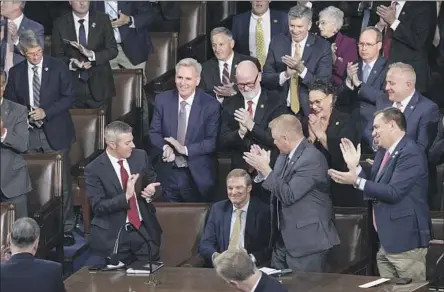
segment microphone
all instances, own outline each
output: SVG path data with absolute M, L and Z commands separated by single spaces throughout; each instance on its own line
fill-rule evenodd
M 122 225 L 118 232 L 118 233 L 114 246 L 112 254 L 108 257 L 106 259 L 108 263 L 115 266 L 119 264 L 118 254 L 120 242 L 121 240 L 121 234 L 123 230 L 127 225 L 126 223 Z

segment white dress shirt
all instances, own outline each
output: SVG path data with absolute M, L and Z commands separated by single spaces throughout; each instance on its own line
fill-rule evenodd
M 118 159 L 113 156 L 107 151 L 106 152 L 106 153 L 112 165 L 120 183 L 122 187 L 123 190 L 124 188 L 124 187 L 122 183 L 121 173 L 120 171 L 121 167 L 119 163 L 120 159 Z M 131 173 L 129 165 L 126 159 L 121 159 L 123 160 L 123 166 L 126 171 L 128 174 L 130 177 L 132 173 Z M 136 198 L 136 204 L 140 221 L 144 221 L 141 215 L 138 203 L 137 196 Z M 128 216 L 126 216 L 126 223 L 130 222 L 129 221 Z M 136 193 L 135 196 L 137 195 Z
M 400 21 L 398 20 L 402 10 L 406 2 L 407 1 L 397 1 L 396 10 L 396 20 L 392 23 L 393 24 L 389 27 L 392 28 L 394 32 L 400 23 Z
M 24 16 L 23 12 L 20 16 L 13 20 L 7 20 L 10 22 L 12 21 L 16 26 L 17 27 L 17 31 L 19 30 L 21 23 L 24 17 Z M 19 37 L 18 37 L 14 44 L 16 46 L 18 45 L 19 41 Z
M 38 66 L 38 70 L 37 70 L 39 78 L 40 78 L 40 83 L 41 85 L 42 75 L 42 71 L 43 61 L 43 57 L 40 62 L 41 63 L 39 63 L 35 65 L 31 64 L 28 60 L 28 76 L 29 96 L 29 105 L 33 108 L 35 107 L 34 103 L 33 88 L 33 84 L 34 72 L 33 68 L 34 66 Z
M 118 1 L 104 1 L 105 11 L 105 13 L 109 16 L 111 20 L 120 18 L 119 17 L 118 12 Z M 113 30 L 115 39 L 118 44 L 122 42 L 121 37 L 119 30 L 119 28 L 114 28 Z
M 3 134 L 0 138 L 1 139 L 0 142 L 3 143 L 7 135 L 7 130 L 4 124 L 3 125 L 3 126 L 5 130 L 4 136 Z M 0 106 L 1 106 L 3 101 L 3 97 L 0 97 Z
M 241 215 L 241 230 L 239 240 L 239 249 L 243 249 L 244 248 L 245 230 L 247 214 L 249 203 L 248 201 L 241 209 L 243 211 Z M 230 236 L 230 240 L 232 235 L 234 224 L 237 218 L 236 212 L 237 208 L 233 205 L 233 210 L 231 219 Z
M 300 51 L 300 58 L 302 59 L 306 44 L 308 37 L 308 33 L 307 35 L 300 43 L 299 41 Z M 284 71 L 280 73 L 279 78 L 279 85 L 282 86 L 285 82 L 291 78 L 292 77 L 288 78 L 285 76 L 285 71 Z M 291 43 L 291 56 L 294 56 L 296 43 L 293 40 Z M 305 68 L 302 73 L 299 74 L 300 78 L 304 79 L 307 73 L 308 70 L 309 69 Z M 287 101 L 287 106 L 290 106 L 290 90 L 288 90 Z
M 89 34 L 89 12 L 87 12 L 85 16 L 83 18 L 79 18 L 74 12 L 73 15 L 74 23 L 77 41 L 79 44 L 79 35 L 80 23 L 78 22 L 80 19 L 84 19 L 83 25 L 84 25 L 86 39 L 88 44 Z M 95 52 L 93 52 L 93 57 L 87 59 L 90 61 L 95 61 Z M 73 68 L 71 62 L 70 62 L 69 66 L 70 70 L 78 70 Z
M 402 106 L 401 111 L 404 112 L 406 107 L 407 107 L 415 92 L 414 90 L 413 93 L 400 102 Z M 392 104 L 392 108 L 393 107 L 397 108 L 397 102 L 395 102 Z
M 248 102 L 251 101 L 252 101 L 253 119 L 254 121 L 255 112 L 256 114 L 256 109 L 258 104 L 259 98 L 261 94 L 261 88 L 258 93 L 253 99 L 249 100 L 248 100 L 244 98 L 244 105 L 246 110 L 248 110 Z
M 271 22 L 270 9 L 268 9 L 262 16 L 258 16 L 251 12 L 249 31 L 249 47 L 250 55 L 257 58 L 256 29 L 257 21 L 260 17 L 262 20 L 261 24 L 263 31 L 264 36 L 264 40 L 265 56 L 267 56 L 268 52 L 269 45 L 271 40 Z
M 252 289 L 251 292 L 255 292 L 256 289 L 262 277 L 262 272 L 260 272 L 260 275 L 258 279 Z

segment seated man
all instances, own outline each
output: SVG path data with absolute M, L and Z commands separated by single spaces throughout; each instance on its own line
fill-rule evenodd
M 227 249 L 245 249 L 250 255 L 253 261 L 260 265 L 266 264 L 270 260 L 271 254 L 271 248 L 269 247 L 270 233 L 270 213 L 269 206 L 250 196 L 252 188 L 252 181 L 250 176 L 245 170 L 239 169 L 234 169 L 227 175 L 227 187 L 228 199 L 215 203 L 212 207 L 210 213 L 199 247 L 199 253 L 208 261 Z
M 254 263 L 248 255 L 242 250 L 235 250 L 233 251 L 226 251 L 214 259 L 213 264 L 218 275 L 238 291 L 249 292 L 284 292 L 288 291 L 285 287 L 276 280 L 257 269 Z
M 28 147 L 29 133 L 27 119 L 27 108 L 21 105 L 3 98 L 3 94 L 6 84 L 6 76 L 5 72 L 1 72 L 0 81 L 0 106 L 1 108 L 0 121 L 1 140 L 0 145 L 0 177 L 1 181 L 0 192 L 0 202 L 9 202 L 14 204 L 16 208 L 16 218 L 19 218 L 28 216 L 26 195 L 32 188 L 30 179 L 26 163 L 21 153 L 27 152 Z
M 105 141 L 107 146 L 105 152 L 90 163 L 85 170 L 86 186 L 88 197 L 91 203 L 93 214 L 90 245 L 93 255 L 98 256 L 102 259 L 112 254 L 112 258 L 117 254 L 118 260 L 126 264 L 139 260 L 147 260 L 150 251 L 152 260 L 159 260 L 159 250 L 162 230 L 157 220 L 155 208 L 151 203 L 151 199 L 160 183 L 156 183 L 156 174 L 153 170 L 146 153 L 142 150 L 134 149 L 132 129 L 128 124 L 120 121 L 114 121 L 105 128 Z M 146 179 L 146 186 L 141 193 L 135 185 L 139 177 Z M 150 249 L 142 238 L 135 230 L 137 228 L 150 242 Z M 115 243 L 118 248 L 114 251 Z
M 40 231 L 39 226 L 35 220 L 30 217 L 21 218 L 14 222 L 10 236 L 10 246 L 12 255 L 8 262 L 1 263 L 0 270 L 0 291 L 5 292 L 62 292 L 66 291 L 64 286 L 62 274 L 62 267 L 59 263 L 38 259 L 34 257 L 38 247 Z

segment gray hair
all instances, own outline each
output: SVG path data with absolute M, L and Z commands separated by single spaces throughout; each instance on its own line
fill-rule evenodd
M 338 31 L 340 30 L 343 25 L 344 13 L 339 9 L 333 6 L 329 6 L 321 11 L 319 14 L 319 18 L 321 18 L 323 16 L 336 25 Z
M 370 27 L 364 27 L 366 28 L 362 29 L 361 34 L 367 31 L 374 31 L 376 34 L 376 41 L 377 43 L 382 42 L 383 38 L 382 36 L 382 32 L 380 30 L 373 26 L 368 26 Z
M 194 67 L 197 73 L 197 77 L 201 75 L 202 67 L 200 63 L 196 60 L 192 58 L 184 58 L 177 63 L 175 68 L 176 72 L 178 71 L 180 67 Z
M 413 82 L 414 85 L 416 82 L 416 74 L 413 67 L 409 64 L 404 63 L 400 62 L 395 62 L 397 63 L 391 63 L 393 64 L 389 65 L 389 70 L 392 69 L 398 69 L 409 78 L 409 81 Z
M 269 124 L 269 128 L 272 130 L 274 129 L 278 131 L 281 135 L 286 135 L 293 138 L 298 138 L 302 136 L 303 136 L 302 126 L 299 120 L 296 116 L 289 114 L 284 114 L 280 116 L 279 116 L 271 121 Z
M 289 21 L 296 19 L 305 18 L 310 22 L 312 22 L 312 19 L 313 13 L 311 9 L 305 6 L 301 5 L 298 5 L 294 6 L 289 10 L 288 15 Z
M 233 39 L 233 35 L 231 31 L 227 28 L 225 27 L 217 27 L 213 29 L 210 34 L 210 39 L 212 39 L 214 35 L 222 33 L 226 36 L 231 40 Z
M 251 177 L 248 173 L 248 172 L 243 169 L 234 169 L 230 171 L 226 178 L 227 182 L 230 178 L 244 178 L 246 185 L 248 186 L 252 185 L 252 181 Z
M 41 47 L 41 45 L 35 33 L 31 30 L 25 30 L 20 33 L 19 42 L 19 47 L 21 51 L 25 53 L 28 49 L 32 48 Z
M 20 1 L 20 6 L 23 11 L 24 7 L 25 9 L 26 1 Z
M 28 217 L 24 217 L 19 219 L 15 221 L 12 227 L 10 238 L 11 243 L 14 247 L 21 248 L 28 248 L 32 247 L 40 235 L 40 227 L 34 219 Z
M 106 126 L 105 129 L 104 137 L 106 142 L 117 142 L 119 139 L 120 135 L 130 133 L 132 133 L 132 127 L 126 123 L 121 121 L 113 121 Z
M 217 256 L 213 261 L 213 265 L 218 275 L 227 281 L 244 281 L 253 275 L 254 275 L 257 269 L 254 263 L 250 257 L 245 251 L 241 250 L 228 250 Z

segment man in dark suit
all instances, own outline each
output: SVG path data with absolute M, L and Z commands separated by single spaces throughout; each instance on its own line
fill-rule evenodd
M 438 127 L 438 134 L 432 146 L 429 151 L 429 156 L 428 154 L 430 164 L 433 165 L 437 165 L 441 163 L 444 163 L 444 116 L 442 116 Z
M 40 232 L 40 227 L 34 219 L 26 217 L 14 222 L 10 235 L 10 246 L 12 255 L 9 261 L 0 264 L 0 290 L 3 292 L 66 292 L 63 280 L 63 274 L 62 267 L 60 263 L 39 259 L 34 257 L 38 247 Z
M 228 250 L 214 258 L 213 263 L 214 267 L 218 275 L 231 286 L 233 286 L 237 291 L 246 292 L 286 292 L 288 291 L 280 282 L 257 269 L 253 261 L 247 253 L 243 250 Z
M 343 139 L 341 147 L 349 172 L 341 172 L 331 169 L 329 173 L 333 180 L 338 183 L 353 185 L 363 192 L 364 196 L 373 201 L 373 226 L 380 240 L 380 248 L 377 255 L 377 263 L 380 276 L 386 278 L 410 278 L 416 281 L 426 281 L 426 254 L 430 239 L 429 220 L 429 209 L 427 201 L 428 178 L 427 161 L 423 150 L 413 141 L 407 137 L 406 130 L 407 125 L 404 115 L 399 109 L 390 107 L 375 113 L 373 134 L 378 142 L 379 149 L 376 154 L 370 176 L 366 176 L 359 164 L 361 154 L 348 139 Z
M 278 233 L 276 237 L 272 236 L 272 240 L 276 239 L 271 262 L 271 266 L 277 269 L 283 269 L 290 268 L 294 271 L 311 272 L 324 272 L 326 268 L 326 260 L 328 252 L 332 247 L 340 243 L 339 237 L 334 224 L 334 216 L 330 194 L 330 183 L 327 172 L 328 166 L 325 156 L 304 138 L 301 124 L 295 115 L 281 115 L 270 123 L 271 132 L 275 143 L 281 153 L 273 169 L 270 165 L 270 152 L 255 145 L 250 152 L 245 152 L 244 157 L 247 163 L 256 169 L 260 175 L 254 179 L 257 181 L 264 180 L 262 187 L 271 192 L 272 212 L 272 235 L 277 226 Z
M 153 116 L 150 131 L 150 137 L 152 145 L 158 152 L 162 152 L 162 160 L 170 168 L 164 186 L 164 193 L 166 200 L 174 202 L 189 202 L 210 201 L 210 197 L 216 182 L 216 174 L 215 155 L 220 122 L 220 105 L 215 98 L 196 88 L 200 81 L 202 67 L 197 61 L 191 58 L 187 58 L 180 61 L 176 66 L 175 80 L 177 89 L 164 92 L 156 96 Z
M 227 176 L 227 191 L 228 199 L 216 203 L 212 206 L 199 247 L 199 254 L 205 258 L 211 264 L 211 259 L 228 249 L 245 249 L 253 260 L 258 265 L 266 265 L 269 261 L 271 256 L 270 237 L 270 206 L 249 195 L 252 190 L 252 181 L 250 176 L 244 169 L 233 169 Z
M 155 207 L 150 202 L 160 184 L 156 180 L 156 175 L 145 151 L 136 149 L 133 142 L 132 128 L 128 124 L 118 121 L 109 124 L 105 130 L 106 150 L 86 167 L 85 172 L 87 194 L 91 204 L 93 214 L 90 246 L 94 255 L 104 258 L 113 254 L 117 254 L 118 260 L 126 264 L 136 261 L 147 261 L 149 252 L 151 252 L 152 260 L 158 261 L 159 257 L 159 252 L 162 230 L 157 220 Z M 137 228 L 149 241 L 150 249 L 146 244 L 133 228 Z M 138 179 L 143 182 L 136 185 Z M 138 188 L 141 183 L 144 190 Z
M 423 96 L 415 89 L 416 79 L 416 74 L 411 65 L 400 63 L 394 63 L 389 66 L 386 78 L 386 84 L 385 88 L 387 93 L 377 98 L 376 109 L 381 110 L 387 107 L 395 107 L 400 109 L 404 114 L 407 124 L 406 135 L 415 142 L 426 153 L 427 153 L 436 136 L 440 114 L 438 106 L 427 98 Z M 372 135 L 372 124 L 368 124 L 366 136 Z
M 330 43 L 321 37 L 308 32 L 311 26 L 312 10 L 304 6 L 297 5 L 288 12 L 290 32 L 290 36 L 282 35 L 277 35 L 271 40 L 266 62 L 263 69 L 262 83 L 266 89 L 279 89 L 285 98 L 288 107 L 296 114 L 308 116 L 310 112 L 308 101 L 308 87 L 314 79 L 329 79 L 332 74 L 332 56 Z
M 69 111 L 75 98 L 71 76 L 66 65 L 58 59 L 48 56 L 43 56 L 43 50 L 35 34 L 28 30 L 21 33 L 19 45 L 27 60 L 22 62 L 11 68 L 5 93 L 7 99 L 27 107 L 29 111 L 28 119 L 30 126 L 28 152 L 44 152 L 42 153 L 63 152 L 63 209 L 65 228 L 65 244 L 70 245 L 75 243 L 71 232 L 74 227 L 73 207 L 71 194 L 72 190 L 69 154 L 71 145 L 75 140 L 75 131 Z
M 233 37 L 235 44 L 235 51 L 245 55 L 248 55 L 257 58 L 262 66 L 266 63 L 265 62 L 270 42 L 273 37 L 280 34 L 288 34 L 288 18 L 287 14 L 281 11 L 273 10 L 269 9 L 269 0 L 255 0 L 251 2 L 251 10 L 234 16 L 233 18 L 232 27 Z
M 0 121 L 1 140 L 0 149 L 1 159 L 0 170 L 1 174 L 0 199 L 1 202 L 9 202 L 15 204 L 15 210 L 16 218 L 19 218 L 28 216 L 26 195 L 32 188 L 27 166 L 22 154 L 28 150 L 29 136 L 27 117 L 28 112 L 26 107 L 3 98 L 3 94 L 6 84 L 6 76 L 5 72 L 1 72 L 0 79 L 0 110 L 1 108 Z
M 114 81 L 109 61 L 117 57 L 118 53 L 117 45 L 109 17 L 102 12 L 89 12 L 89 1 L 71 1 L 72 12 L 62 16 L 55 21 L 52 36 L 52 55 L 60 59 L 70 67 L 76 93 L 76 98 L 74 106 L 77 108 L 99 108 L 106 109 L 110 98 L 115 96 L 115 92 Z
M 202 64 L 202 70 L 199 87 L 208 94 L 216 97 L 221 104 L 226 97 L 234 96 L 237 92 L 237 89 L 235 85 L 236 79 L 235 74 L 237 65 L 244 60 L 250 60 L 254 62 L 260 70 L 261 66 L 256 58 L 234 52 L 233 49 L 235 43 L 231 31 L 224 27 L 216 27 L 211 32 L 211 40 L 213 51 L 215 56 Z
M 353 64 L 348 64 L 347 69 L 347 73 L 345 85 L 340 96 L 339 103 L 356 116 L 360 118 L 361 124 L 361 132 L 366 134 L 365 130 L 373 121 L 373 115 L 376 110 L 376 103 L 377 97 L 384 94 L 385 78 L 388 67 L 385 59 L 379 55 L 382 47 L 382 33 L 374 27 L 367 27 L 362 32 L 359 39 L 358 48 L 359 55 L 361 60 Z M 372 146 L 372 136 L 363 134 L 362 139 L 368 149 Z
M 427 93 L 430 88 L 431 78 L 428 55 L 432 43 L 437 21 L 436 14 L 436 3 L 432 1 L 428 2 L 404 1 L 393 1 L 385 6 L 378 3 L 377 12 L 380 18 L 376 26 L 382 31 L 384 31 L 384 41 L 383 50 L 385 59 L 390 63 L 401 62 L 412 65 L 418 77 L 417 84 L 417 90 L 423 94 Z
M 7 73 L 12 66 L 17 64 L 25 59 L 18 46 L 19 37 L 22 31 L 27 30 L 33 30 L 43 48 L 44 42 L 44 29 L 42 25 L 24 16 L 23 11 L 26 1 L 1 1 L 0 13 L 4 20 L 0 21 L 1 30 L 0 33 L 0 46 L 1 50 L 0 57 L 0 68 L 3 68 Z

